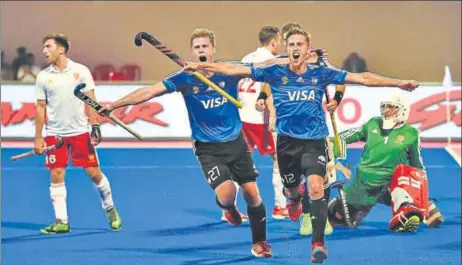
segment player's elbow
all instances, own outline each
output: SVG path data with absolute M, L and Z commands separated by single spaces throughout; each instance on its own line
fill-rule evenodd
M 371 87 L 383 85 L 381 81 L 382 81 L 378 76 L 372 73 L 368 72 L 364 72 L 359 74 L 360 76 L 359 80 L 360 80 L 362 85 Z

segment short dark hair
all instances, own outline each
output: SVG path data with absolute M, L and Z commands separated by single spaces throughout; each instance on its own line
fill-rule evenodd
M 293 28 L 300 28 L 300 29 L 302 28 L 301 25 L 295 22 L 290 22 L 292 23 L 288 23 L 283 26 L 282 31 L 282 36 L 285 41 L 287 38 L 287 33 Z
M 311 39 L 311 35 L 309 33 L 304 30 L 300 28 L 296 28 L 296 27 L 289 30 L 286 35 L 286 40 L 288 40 L 290 36 L 295 35 L 303 35 L 306 39 L 309 46 Z
M 280 32 L 279 28 L 275 26 L 265 26 L 260 30 L 259 35 L 259 40 L 262 46 L 263 45 L 268 45 L 272 39 L 276 38 Z
M 43 39 L 42 43 L 45 43 L 46 41 L 51 39 L 55 41 L 57 45 L 62 47 L 65 49 L 65 53 L 67 53 L 69 51 L 70 47 L 70 43 L 68 37 L 67 38 L 64 34 L 54 33 L 49 33 L 51 34 L 47 34 Z

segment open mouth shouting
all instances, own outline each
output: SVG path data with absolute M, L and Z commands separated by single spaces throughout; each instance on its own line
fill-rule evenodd
M 300 58 L 300 52 L 298 51 L 294 51 L 292 54 L 292 56 L 294 60 L 294 62 L 298 62 Z
M 199 56 L 199 61 L 202 62 L 206 62 L 207 60 L 206 56 L 202 55 Z

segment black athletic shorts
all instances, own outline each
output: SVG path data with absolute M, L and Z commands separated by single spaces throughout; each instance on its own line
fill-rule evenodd
M 287 188 L 292 188 L 296 187 L 301 183 L 302 175 L 308 176 L 313 175 L 318 175 L 322 177 L 326 176 L 326 170 L 327 162 L 329 161 L 327 140 L 323 139 L 299 139 L 284 135 L 277 135 L 277 146 L 276 148 L 280 173 L 283 184 Z
M 214 189 L 226 180 L 231 180 L 235 181 L 240 185 L 247 182 L 255 181 L 259 174 L 255 167 L 253 159 L 249 151 L 248 146 L 242 134 L 240 134 L 237 139 L 228 142 L 214 143 L 194 141 L 194 152 L 199 162 L 205 176 L 210 186 Z

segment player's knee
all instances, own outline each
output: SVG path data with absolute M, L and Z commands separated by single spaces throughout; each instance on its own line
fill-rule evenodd
M 324 195 L 324 179 L 321 177 L 317 175 L 311 175 L 309 176 L 308 177 L 308 183 L 309 197 L 312 199 L 318 199 L 323 197 Z
M 248 181 L 250 182 L 246 182 L 241 185 L 242 193 L 247 204 L 247 205 L 252 206 L 257 206 L 261 204 L 262 199 L 261 199 L 256 181 Z
M 103 176 L 103 175 L 99 167 L 88 167 L 84 169 L 87 175 L 91 178 L 93 182 L 98 183 L 102 180 Z
M 53 168 L 55 169 L 51 169 L 50 174 L 52 184 L 53 183 L 60 183 L 64 181 L 65 169 L 63 168 Z
M 234 205 L 234 203 L 237 191 L 235 186 L 234 185 L 233 181 L 229 180 L 225 180 L 227 181 L 224 181 L 220 184 L 214 189 L 217 197 L 217 199 L 221 204 L 225 206 L 229 206 Z

